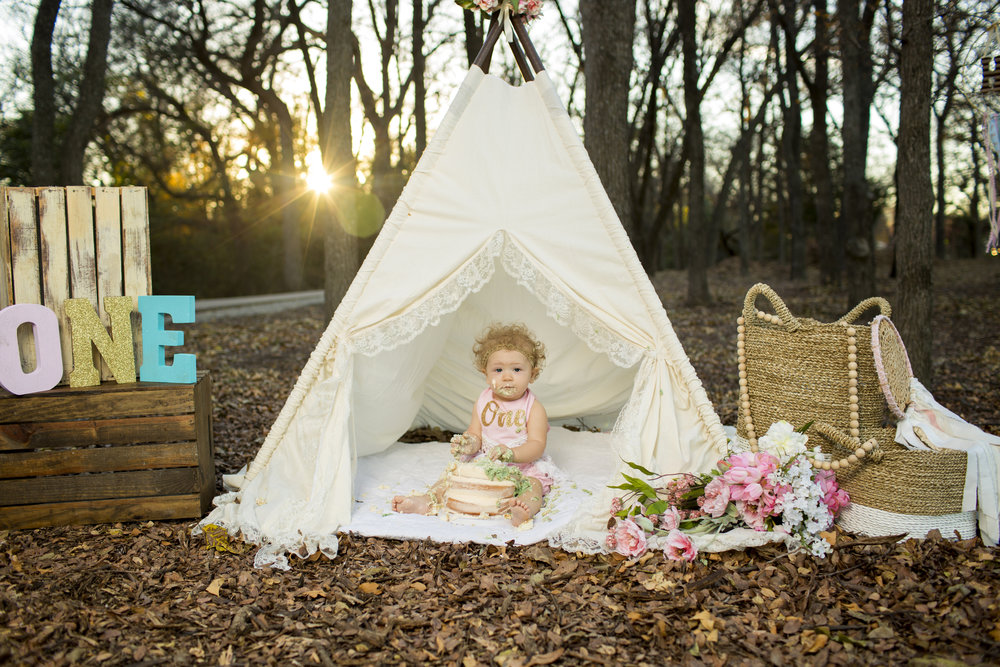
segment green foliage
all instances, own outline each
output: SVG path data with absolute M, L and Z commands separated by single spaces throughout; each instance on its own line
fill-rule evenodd
M 192 205 L 179 205 L 175 201 L 164 198 L 158 200 L 150 196 L 150 232 L 153 284 L 154 294 L 192 294 L 199 298 L 205 298 L 281 292 L 286 290 L 283 281 L 283 242 L 280 217 L 272 216 L 252 225 L 245 224 L 248 213 L 240 212 L 231 227 Z M 301 226 L 305 251 L 305 289 L 315 289 L 323 287 L 323 235 Z
M 32 122 L 30 112 L 24 112 L 14 119 L 7 121 L 0 121 L 0 184 L 11 186 L 30 185 L 32 181 L 31 176 L 31 166 Z

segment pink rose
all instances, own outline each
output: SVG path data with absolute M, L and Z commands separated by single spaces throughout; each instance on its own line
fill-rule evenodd
M 637 557 L 643 554 L 646 550 L 646 537 L 644 531 L 630 519 L 625 519 L 617 522 L 614 531 L 614 537 L 616 541 L 615 550 L 624 556 L 631 558 Z
M 680 514 L 676 508 L 677 507 L 671 507 L 661 516 L 660 523 L 662 528 L 669 531 L 678 528 L 681 520 Z
M 480 9 L 484 11 L 491 11 L 496 8 L 498 4 L 498 0 L 475 0 Z
M 714 518 L 722 516 L 725 512 L 730 500 L 730 487 L 722 478 L 716 477 L 706 485 L 704 494 L 698 501 L 700 506 L 703 511 Z
M 667 536 L 664 548 L 664 552 L 667 557 L 672 560 L 678 560 L 693 561 L 697 555 L 697 549 L 688 536 L 679 530 L 673 529 Z

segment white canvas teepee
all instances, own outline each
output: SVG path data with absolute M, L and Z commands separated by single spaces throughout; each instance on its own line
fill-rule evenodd
M 725 433 L 610 203 L 550 79 L 543 70 L 530 82 L 514 87 L 473 66 L 364 263 L 307 364 L 262 447 L 240 483 L 240 491 L 217 498 L 218 506 L 202 524 L 216 523 L 262 546 L 255 563 L 286 566 L 284 553 L 336 555 L 338 530 L 351 524 L 358 460 L 390 448 L 412 426 L 433 425 L 460 432 L 466 428 L 474 399 L 485 385 L 472 363 L 472 340 L 492 321 L 524 321 L 548 347 L 548 363 L 532 389 L 546 407 L 555 432 L 560 421 L 603 425 L 610 466 L 596 472 L 603 484 L 574 509 L 572 520 L 546 538 L 557 544 L 590 551 L 601 549 L 610 494 L 603 485 L 613 483 L 620 458 L 666 472 L 708 470 L 725 452 Z M 435 481 L 414 479 L 412 487 Z

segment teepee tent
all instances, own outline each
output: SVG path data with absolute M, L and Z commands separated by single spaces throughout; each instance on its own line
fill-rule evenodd
M 610 494 L 607 490 L 624 458 L 664 472 L 707 470 L 725 453 L 725 433 L 614 211 L 572 123 L 527 38 L 522 17 L 514 17 L 514 27 L 536 73 L 522 67 L 527 82 L 516 87 L 485 73 L 481 63 L 472 67 L 366 259 L 311 356 L 255 459 L 206 520 L 262 546 L 255 563 L 287 566 L 284 553 L 336 555 L 338 530 L 349 528 L 358 509 L 356 479 L 360 465 L 392 447 L 409 428 L 426 424 L 460 432 L 466 428 L 474 399 L 484 386 L 470 354 L 474 338 L 491 322 L 523 321 L 547 347 L 549 359 L 532 389 L 544 404 L 570 467 L 580 448 L 599 442 L 607 457 L 590 468 L 601 484 L 574 507 L 572 519 L 546 538 L 564 546 L 592 551 L 601 549 Z M 560 429 L 560 422 L 602 428 L 603 435 Z M 483 49 L 489 55 L 500 31 L 496 22 Z M 419 451 L 405 449 L 398 455 L 416 465 Z M 409 480 L 414 489 L 434 478 Z

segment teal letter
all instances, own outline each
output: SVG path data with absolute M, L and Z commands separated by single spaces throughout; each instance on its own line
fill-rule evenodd
M 147 382 L 192 383 L 196 382 L 196 357 L 191 354 L 175 354 L 171 366 L 165 363 L 165 346 L 183 346 L 184 332 L 176 330 L 166 330 L 164 315 L 169 313 L 174 323 L 193 323 L 195 319 L 195 296 L 138 296 L 138 309 L 142 319 L 142 341 L 143 359 L 140 369 L 140 380 Z

